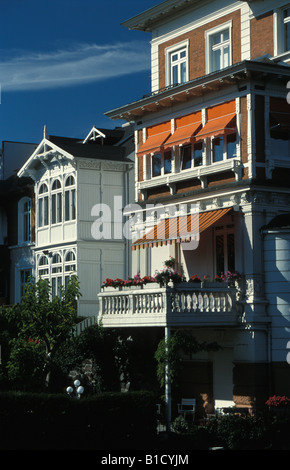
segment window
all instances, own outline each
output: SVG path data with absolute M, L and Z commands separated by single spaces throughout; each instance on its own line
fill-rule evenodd
M 65 186 L 65 221 L 74 220 L 76 217 L 76 198 L 75 181 L 74 177 L 71 175 L 66 179 Z
M 219 162 L 225 159 L 233 158 L 237 156 L 237 137 L 236 133 L 232 133 L 227 135 L 216 137 L 212 139 L 212 162 L 214 163 Z
M 171 151 L 169 151 L 164 153 L 164 174 L 166 174 L 171 173 L 172 169 L 172 162 Z
M 161 153 L 157 153 L 159 154 L 154 154 L 152 157 L 152 175 L 153 177 L 160 176 L 161 174 L 161 163 L 162 159 L 161 157 Z
M 223 160 L 223 138 L 221 137 L 217 137 L 212 140 L 212 161 L 215 163 Z
M 194 144 L 192 145 L 194 146 L 188 145 L 183 146 L 180 148 L 181 156 L 181 170 L 184 170 L 192 168 L 192 166 L 196 167 L 202 165 L 203 148 L 203 144 L 202 142 L 198 142 Z
M 188 81 L 188 48 L 189 44 L 188 40 L 168 48 L 165 51 L 166 56 L 167 72 L 166 84 L 167 86 L 180 84 Z
M 174 85 L 186 82 L 187 78 L 187 48 L 183 48 L 170 54 L 170 85 Z
M 29 243 L 31 240 L 31 199 L 26 197 L 20 200 L 18 204 L 18 242 L 21 243 Z
M 31 277 L 32 273 L 31 269 L 28 269 L 24 270 L 20 270 L 19 274 L 20 276 L 20 298 L 21 300 L 25 292 L 25 287 L 26 285 L 29 281 Z
M 59 180 L 55 180 L 52 185 L 51 204 L 51 223 L 53 224 L 58 223 L 62 221 L 62 201 L 61 184 Z
M 217 227 L 216 230 L 215 240 L 216 252 L 216 271 L 218 275 L 227 271 L 235 271 L 235 239 L 232 227 L 228 226 L 229 227 Z
M 283 17 L 284 35 L 284 51 L 289 51 L 290 49 L 290 8 L 286 8 L 283 12 Z
M 194 144 L 194 166 L 201 166 L 202 164 L 203 149 L 203 145 L 202 142 L 199 142 Z
M 290 155 L 290 133 L 285 130 L 272 130 L 271 129 L 270 134 L 271 140 L 270 138 L 271 154 L 272 156 L 281 158 L 282 159 L 289 159 Z
M 69 280 L 72 274 L 72 273 L 76 271 L 76 257 L 74 252 L 72 251 L 70 251 L 66 253 L 64 266 L 65 274 L 65 287 L 66 289 Z
M 208 73 L 217 71 L 222 69 L 231 65 L 231 23 L 227 23 L 227 24 L 220 27 L 206 32 L 207 52 L 207 71 Z
M 62 259 L 61 257 L 58 253 L 53 255 L 52 259 L 51 270 L 51 285 L 52 297 L 54 297 L 58 295 L 60 295 L 60 288 L 62 284 Z
M 151 158 L 151 165 L 152 177 L 157 177 L 163 175 L 168 174 L 172 172 L 172 157 L 171 150 L 165 152 L 153 154 Z
M 42 227 L 48 225 L 49 220 L 48 216 L 49 212 L 48 197 L 48 189 L 46 184 L 41 184 L 38 194 L 38 223 L 39 227 Z
M 180 148 L 181 156 L 181 169 L 184 170 L 189 169 L 191 168 L 192 154 L 191 156 L 192 151 L 191 149 L 191 145 L 185 145 L 187 146 L 183 146 Z
M 47 256 L 41 256 L 39 260 L 38 275 L 40 277 L 45 277 L 49 275 L 49 262 Z

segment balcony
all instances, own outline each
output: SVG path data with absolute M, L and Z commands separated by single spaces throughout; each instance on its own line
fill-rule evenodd
M 202 181 L 208 176 L 214 173 L 221 173 L 229 171 L 232 171 L 235 175 L 236 180 L 239 181 L 241 178 L 242 165 L 239 159 L 233 158 L 225 161 L 214 163 L 210 165 L 201 166 L 186 170 L 161 176 L 151 178 L 137 183 L 137 190 L 143 191 L 158 186 L 162 186 L 166 185 L 170 187 L 175 184 L 181 181 L 190 180 L 196 178 Z
M 98 319 L 104 327 L 118 328 L 123 327 L 139 327 L 146 326 L 163 327 L 168 326 L 172 327 L 199 326 L 234 326 L 238 324 L 238 312 L 236 306 L 236 289 L 217 283 L 195 285 L 195 283 L 186 282 L 160 288 L 159 284 L 148 284 L 141 287 L 134 286 L 125 288 L 106 288 L 99 295 L 99 312 Z

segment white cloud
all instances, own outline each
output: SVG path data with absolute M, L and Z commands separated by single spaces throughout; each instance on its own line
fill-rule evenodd
M 3 91 L 14 91 L 55 88 L 74 85 L 89 82 L 104 80 L 123 75 L 140 72 L 150 68 L 148 49 L 144 43 L 136 42 L 134 43 L 119 43 L 106 45 L 88 44 L 81 44 L 69 50 L 62 50 L 44 53 L 23 53 L 11 58 L 0 61 L 0 83 Z

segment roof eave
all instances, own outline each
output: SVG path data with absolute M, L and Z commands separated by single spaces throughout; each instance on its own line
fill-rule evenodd
M 177 15 L 175 14 L 192 7 L 200 4 L 200 0 L 167 0 L 129 19 L 123 22 L 122 25 L 127 28 L 131 30 L 137 30 L 147 32 L 152 32 L 152 31 L 156 25 L 170 17 L 172 14 Z M 244 1 L 250 2 L 254 0 L 241 0 Z
M 224 83 L 225 85 L 231 83 L 236 80 L 243 80 L 250 79 L 253 73 L 260 73 L 266 75 L 268 74 L 280 76 L 285 76 L 289 81 L 289 66 L 280 65 L 272 63 L 266 63 L 255 61 L 243 61 L 225 69 L 209 74 L 179 85 L 167 88 L 161 91 L 155 92 L 148 96 L 136 101 L 106 112 L 105 115 L 112 119 L 124 119 L 129 121 L 133 121 L 144 114 L 143 110 L 147 107 L 156 104 L 156 108 L 160 102 L 166 100 L 179 99 L 182 94 L 194 95 L 197 90 L 201 88 L 205 89 L 216 83 L 220 84 Z

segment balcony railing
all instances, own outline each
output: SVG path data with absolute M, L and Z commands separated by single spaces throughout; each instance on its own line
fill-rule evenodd
M 99 295 L 99 313 L 98 320 L 102 322 L 104 327 L 162 326 L 188 326 L 217 325 L 236 325 L 238 320 L 238 313 L 236 307 L 236 289 L 214 283 L 213 286 L 197 286 L 193 283 L 180 283 L 173 287 L 167 286 L 161 287 L 157 284 L 148 284 L 140 288 L 133 287 L 129 288 L 106 288 Z

